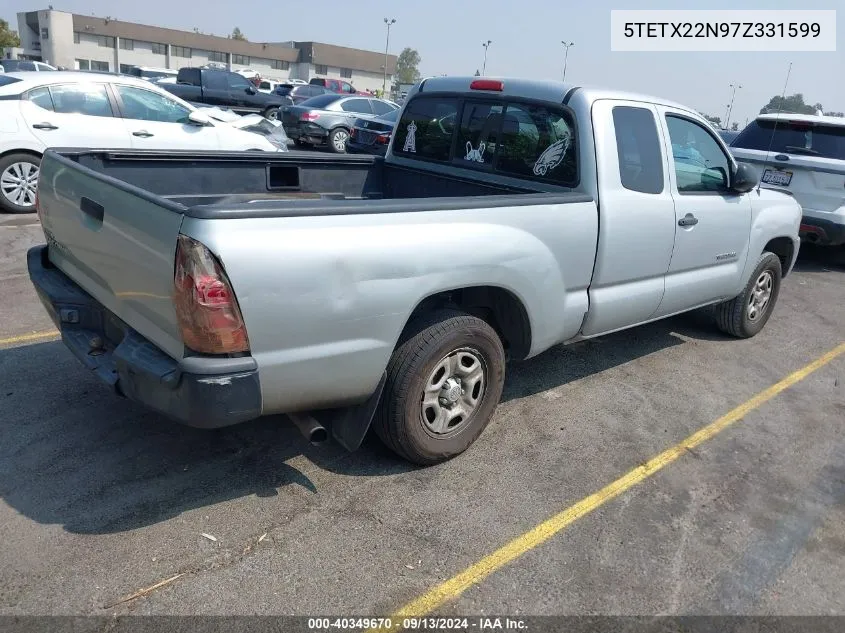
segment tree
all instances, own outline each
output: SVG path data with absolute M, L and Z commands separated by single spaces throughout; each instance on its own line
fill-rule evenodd
M 701 114 L 706 120 L 710 122 L 715 126 L 721 128 L 721 118 L 717 116 L 709 115 L 703 112 L 699 114 Z
M 397 59 L 395 75 L 397 83 L 404 84 L 416 83 L 420 78 L 418 66 L 421 61 L 421 57 L 417 51 L 411 48 L 406 47 L 401 52 Z
M 20 39 L 16 31 L 11 30 L 7 21 L 0 19 L 0 48 L 10 47 L 11 48 L 20 46 Z
M 830 111 L 832 112 L 824 112 L 825 117 L 826 116 L 838 117 L 842 118 L 845 117 L 845 113 L 841 112 L 836 112 Z
M 235 27 L 232 32 L 230 37 L 234 40 L 247 41 L 246 36 L 240 31 L 239 27 Z
M 761 114 L 782 112 L 786 113 L 815 114 L 819 110 L 823 110 L 821 104 L 810 105 L 804 102 L 803 94 L 797 93 L 790 96 L 784 97 L 777 95 L 772 97 L 767 105 L 760 110 Z
M 735 121 L 731 125 L 731 130 L 734 131 L 738 131 L 739 129 L 739 123 Z

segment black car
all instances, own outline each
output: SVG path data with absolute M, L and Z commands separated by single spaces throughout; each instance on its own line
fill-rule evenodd
M 388 145 L 399 115 L 399 109 L 371 120 L 357 118 L 350 133 L 350 137 L 346 144 L 347 152 L 368 154 L 385 155 Z
M 336 153 L 345 153 L 351 129 L 357 120 L 362 119 L 371 120 L 389 113 L 397 109 L 396 105 L 380 99 L 364 96 L 348 96 L 332 93 L 320 95 L 304 101 L 300 104 L 281 108 L 282 123 L 288 136 L 299 146 L 324 146 Z
M 313 97 L 324 94 L 333 94 L 330 90 L 321 86 L 309 84 L 280 84 L 275 91 L 276 95 L 290 98 L 295 105 Z

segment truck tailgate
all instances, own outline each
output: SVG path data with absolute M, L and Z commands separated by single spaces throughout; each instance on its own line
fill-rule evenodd
M 173 358 L 182 359 L 184 351 L 172 298 L 175 254 L 184 207 L 92 170 L 67 157 L 48 151 L 42 161 L 38 192 L 38 208 L 51 262 L 114 314 Z

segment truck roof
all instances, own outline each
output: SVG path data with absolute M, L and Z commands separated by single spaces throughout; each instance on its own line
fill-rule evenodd
M 561 102 L 566 94 L 574 89 L 578 90 L 573 95 L 590 103 L 600 99 L 620 99 L 658 104 L 692 112 L 696 112 L 688 106 L 663 98 L 645 94 L 611 89 L 599 86 L 581 85 L 552 80 L 537 80 L 513 77 L 500 77 L 457 76 L 453 77 L 433 77 L 425 79 L 415 88 L 417 92 L 441 91 L 466 93 L 472 92 L 470 85 L 475 80 L 483 80 L 502 81 L 503 89 L 500 94 L 504 96 L 517 96 L 553 102 Z
M 761 114 L 756 117 L 756 121 L 773 121 L 778 120 L 783 122 L 790 121 L 797 122 L 820 123 L 836 126 L 845 127 L 845 118 L 825 115 L 816 115 L 783 112 L 779 113 L 773 113 Z

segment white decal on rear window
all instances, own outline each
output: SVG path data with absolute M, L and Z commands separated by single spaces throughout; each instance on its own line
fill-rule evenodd
M 416 125 L 412 120 L 407 127 L 407 134 L 403 148 L 403 151 L 406 152 L 416 153 L 416 143 L 415 134 L 417 129 Z
M 467 141 L 466 145 L 467 153 L 465 157 L 465 160 L 473 161 L 481 163 L 484 163 L 483 155 L 487 145 L 483 142 L 480 143 L 478 149 L 473 149 L 471 142 Z
M 562 162 L 566 152 L 569 148 L 571 143 L 571 136 L 568 134 L 561 139 L 546 148 L 536 161 L 533 168 L 533 174 L 540 176 L 545 176 L 547 172 L 553 170 Z

